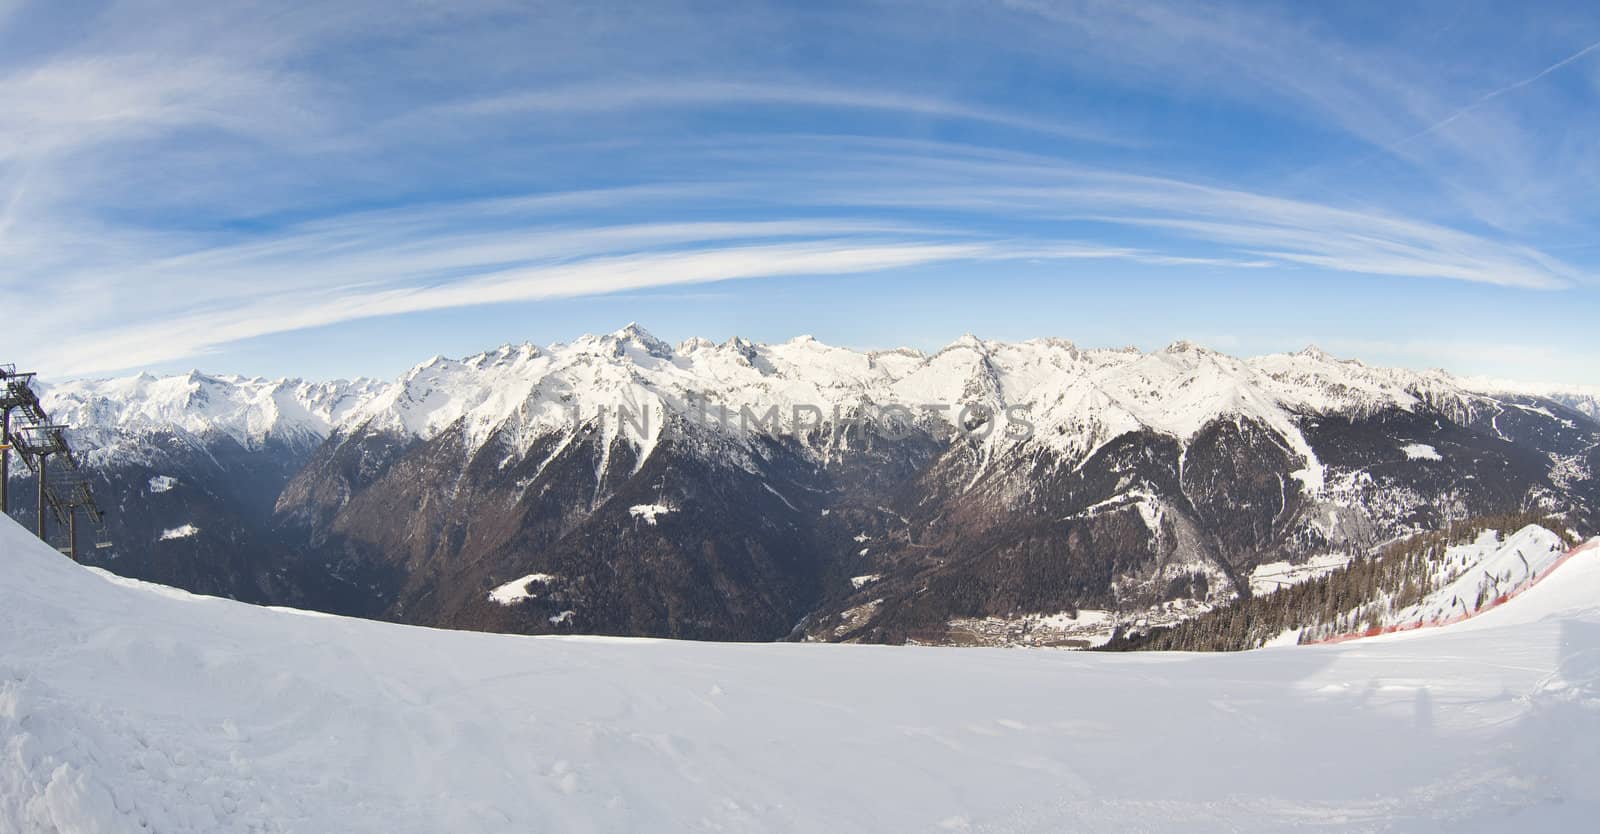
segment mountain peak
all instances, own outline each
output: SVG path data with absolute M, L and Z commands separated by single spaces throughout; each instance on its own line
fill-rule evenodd
M 972 333 L 965 333 L 945 347 L 946 350 L 959 348 L 965 348 L 982 351 L 985 347 L 984 342 Z
M 1327 353 L 1315 344 L 1310 344 L 1295 353 L 1295 355 L 1321 361 L 1332 360 L 1334 357 Z
M 635 321 L 628 324 L 611 334 L 615 338 L 621 340 L 660 341 Z
M 624 356 L 629 345 L 647 354 L 659 358 L 670 358 L 674 355 L 672 347 L 659 339 L 634 321 L 622 328 L 604 336 L 587 335 L 576 340 L 575 345 L 601 348 L 601 352 L 618 357 Z
M 1209 358 L 1213 360 L 1226 358 L 1233 359 L 1230 355 L 1186 339 L 1181 339 L 1171 343 L 1160 352 L 1169 355 L 1183 355 Z
M 612 337 L 620 342 L 636 344 L 651 354 L 660 357 L 670 357 L 673 349 L 666 343 L 656 337 L 636 322 L 631 322 L 624 327 L 613 333 Z
M 756 353 L 756 345 L 740 336 L 732 336 L 721 345 L 720 347 L 733 351 L 749 358 L 753 358 Z
M 1157 354 L 1092 350 L 1073 356 L 1070 342 L 1031 339 L 1025 346 L 963 335 L 931 359 L 914 350 L 864 351 L 823 347 L 804 336 L 774 348 L 734 336 L 721 345 L 693 337 L 675 351 L 635 323 L 611 333 L 585 336 L 570 345 L 508 346 L 463 361 L 434 357 L 391 383 L 279 385 L 257 380 L 211 377 L 215 382 L 185 385 L 178 376 L 163 384 L 84 383 L 60 389 L 50 400 L 67 414 L 88 415 L 121 428 L 172 422 L 196 432 L 224 430 L 248 446 L 268 431 L 280 435 L 294 427 L 309 438 L 370 423 L 426 439 L 459 422 L 475 445 L 505 429 L 521 443 L 565 421 L 569 414 L 615 413 L 619 402 L 634 410 L 640 397 L 664 408 L 655 398 L 692 387 L 714 388 L 728 403 L 775 404 L 783 413 L 798 402 L 830 409 L 862 401 L 1034 404 L 1039 425 L 1051 427 L 1032 438 L 1081 459 L 1118 435 L 1144 427 L 1185 439 L 1218 415 L 1244 413 L 1291 432 L 1296 414 L 1369 413 L 1388 407 L 1411 408 L 1421 396 L 1431 403 L 1455 403 L 1462 397 L 1455 382 L 1440 374 L 1365 369 L 1357 363 L 1309 361 L 1282 353 L 1245 361 L 1180 340 Z M 107 431 L 97 441 L 111 447 L 123 436 Z M 1184 389 L 1180 397 L 1165 396 L 1173 388 Z
M 453 362 L 441 354 L 436 354 L 413 368 L 413 373 L 434 369 Z

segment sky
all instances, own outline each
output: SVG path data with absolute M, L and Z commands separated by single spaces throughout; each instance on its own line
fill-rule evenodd
M 1157 348 L 1182 338 L 1242 356 L 1317 346 L 1373 363 L 1562 385 L 1600 384 L 1600 8 L 1591 2 L 1113 2 L 1054 0 L 567 3 L 425 0 L 254 2 L 0 0 L 0 360 L 58 377 L 189 370 L 314 378 L 395 375 L 432 355 L 463 356 L 506 343 L 566 341 L 636 321 L 660 337 L 782 341 L 804 333 L 846 347 L 936 349 L 965 333 L 1005 340 L 1055 336 L 1086 346 Z

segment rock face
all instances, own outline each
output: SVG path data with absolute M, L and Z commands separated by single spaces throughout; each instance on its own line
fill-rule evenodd
M 1400 534 L 1471 516 L 1534 509 L 1564 513 L 1570 526 L 1593 527 L 1600 502 L 1600 423 L 1557 401 L 1527 394 L 1480 394 L 1446 374 L 1372 368 L 1310 350 L 1242 360 L 1181 343 L 1157 352 L 1082 350 L 1058 339 L 1007 344 L 965 337 L 938 353 L 846 351 L 803 338 L 776 345 L 692 340 L 674 348 L 635 327 L 550 348 L 511 346 L 460 361 L 432 359 L 391 384 L 276 382 L 198 376 L 82 383 L 45 392 L 47 404 L 75 426 L 116 512 L 108 567 L 205 592 L 434 625 L 540 633 L 576 632 L 728 639 L 1095 643 L 1122 621 L 1175 618 L 1248 592 L 1250 571 L 1264 563 L 1364 552 Z M 162 538 L 185 523 L 198 533 Z

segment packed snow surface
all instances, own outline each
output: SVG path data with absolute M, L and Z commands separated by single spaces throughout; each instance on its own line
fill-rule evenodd
M 1579 554 L 1522 596 L 1461 626 L 1401 637 L 1223 655 L 1084 653 L 789 644 L 749 645 L 587 638 L 535 638 L 454 632 L 263 609 L 119 580 L 75 565 L 0 519 L 0 833 L 60 832 L 666 832 L 711 831 L 840 832 L 1287 831 L 1586 831 L 1600 811 L 1600 551 Z

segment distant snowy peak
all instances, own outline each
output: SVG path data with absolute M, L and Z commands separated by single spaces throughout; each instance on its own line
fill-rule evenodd
M 782 434 L 797 409 L 816 408 L 825 418 L 893 404 L 911 407 L 924 419 L 969 426 L 975 422 L 964 406 L 1026 410 L 1036 442 L 1078 459 L 1125 432 L 1147 429 L 1186 440 L 1216 419 L 1247 417 L 1269 426 L 1306 458 L 1307 473 L 1316 471 L 1315 456 L 1300 437 L 1295 423 L 1304 416 L 1334 414 L 1361 416 L 1392 408 L 1432 407 L 1464 420 L 1487 399 L 1482 386 L 1467 386 L 1445 373 L 1375 368 L 1313 348 L 1243 360 L 1182 341 L 1148 354 L 1134 349 L 1082 349 L 1060 338 L 1004 343 L 965 335 L 931 355 L 914 350 L 860 351 L 828 345 L 808 336 L 776 344 L 690 338 L 674 348 L 634 323 L 617 331 L 544 347 L 511 344 L 460 360 L 434 356 L 391 383 L 274 381 L 198 374 L 67 383 L 47 389 L 46 404 L 102 445 L 141 431 L 176 428 L 195 434 L 221 432 L 250 447 L 269 438 L 319 438 L 364 427 L 427 439 L 458 425 L 471 445 L 498 435 L 526 448 L 543 436 L 594 420 L 610 435 L 622 434 L 640 446 L 652 446 L 669 415 L 728 411 L 724 431 L 735 439 L 772 428 L 739 420 L 742 406 L 759 416 L 776 407 Z M 642 426 L 616 420 L 618 411 L 641 416 Z M 1010 442 L 995 432 L 984 443 Z
M 1495 395 L 1511 394 L 1541 397 L 1556 401 L 1592 418 L 1600 420 L 1600 385 L 1562 385 L 1527 383 L 1481 377 L 1473 377 L 1460 380 L 1463 385 L 1472 390 Z
M 79 445 L 95 461 L 120 454 L 137 454 L 147 434 L 174 431 L 200 438 L 225 435 L 246 448 L 257 448 L 271 439 L 294 443 L 314 442 L 324 437 L 385 387 L 382 383 L 366 380 L 311 383 L 296 379 L 271 380 L 233 376 L 212 376 L 197 372 L 160 378 L 146 374 L 111 380 L 80 380 L 57 384 L 39 383 L 42 400 L 53 421 L 69 425 Z

